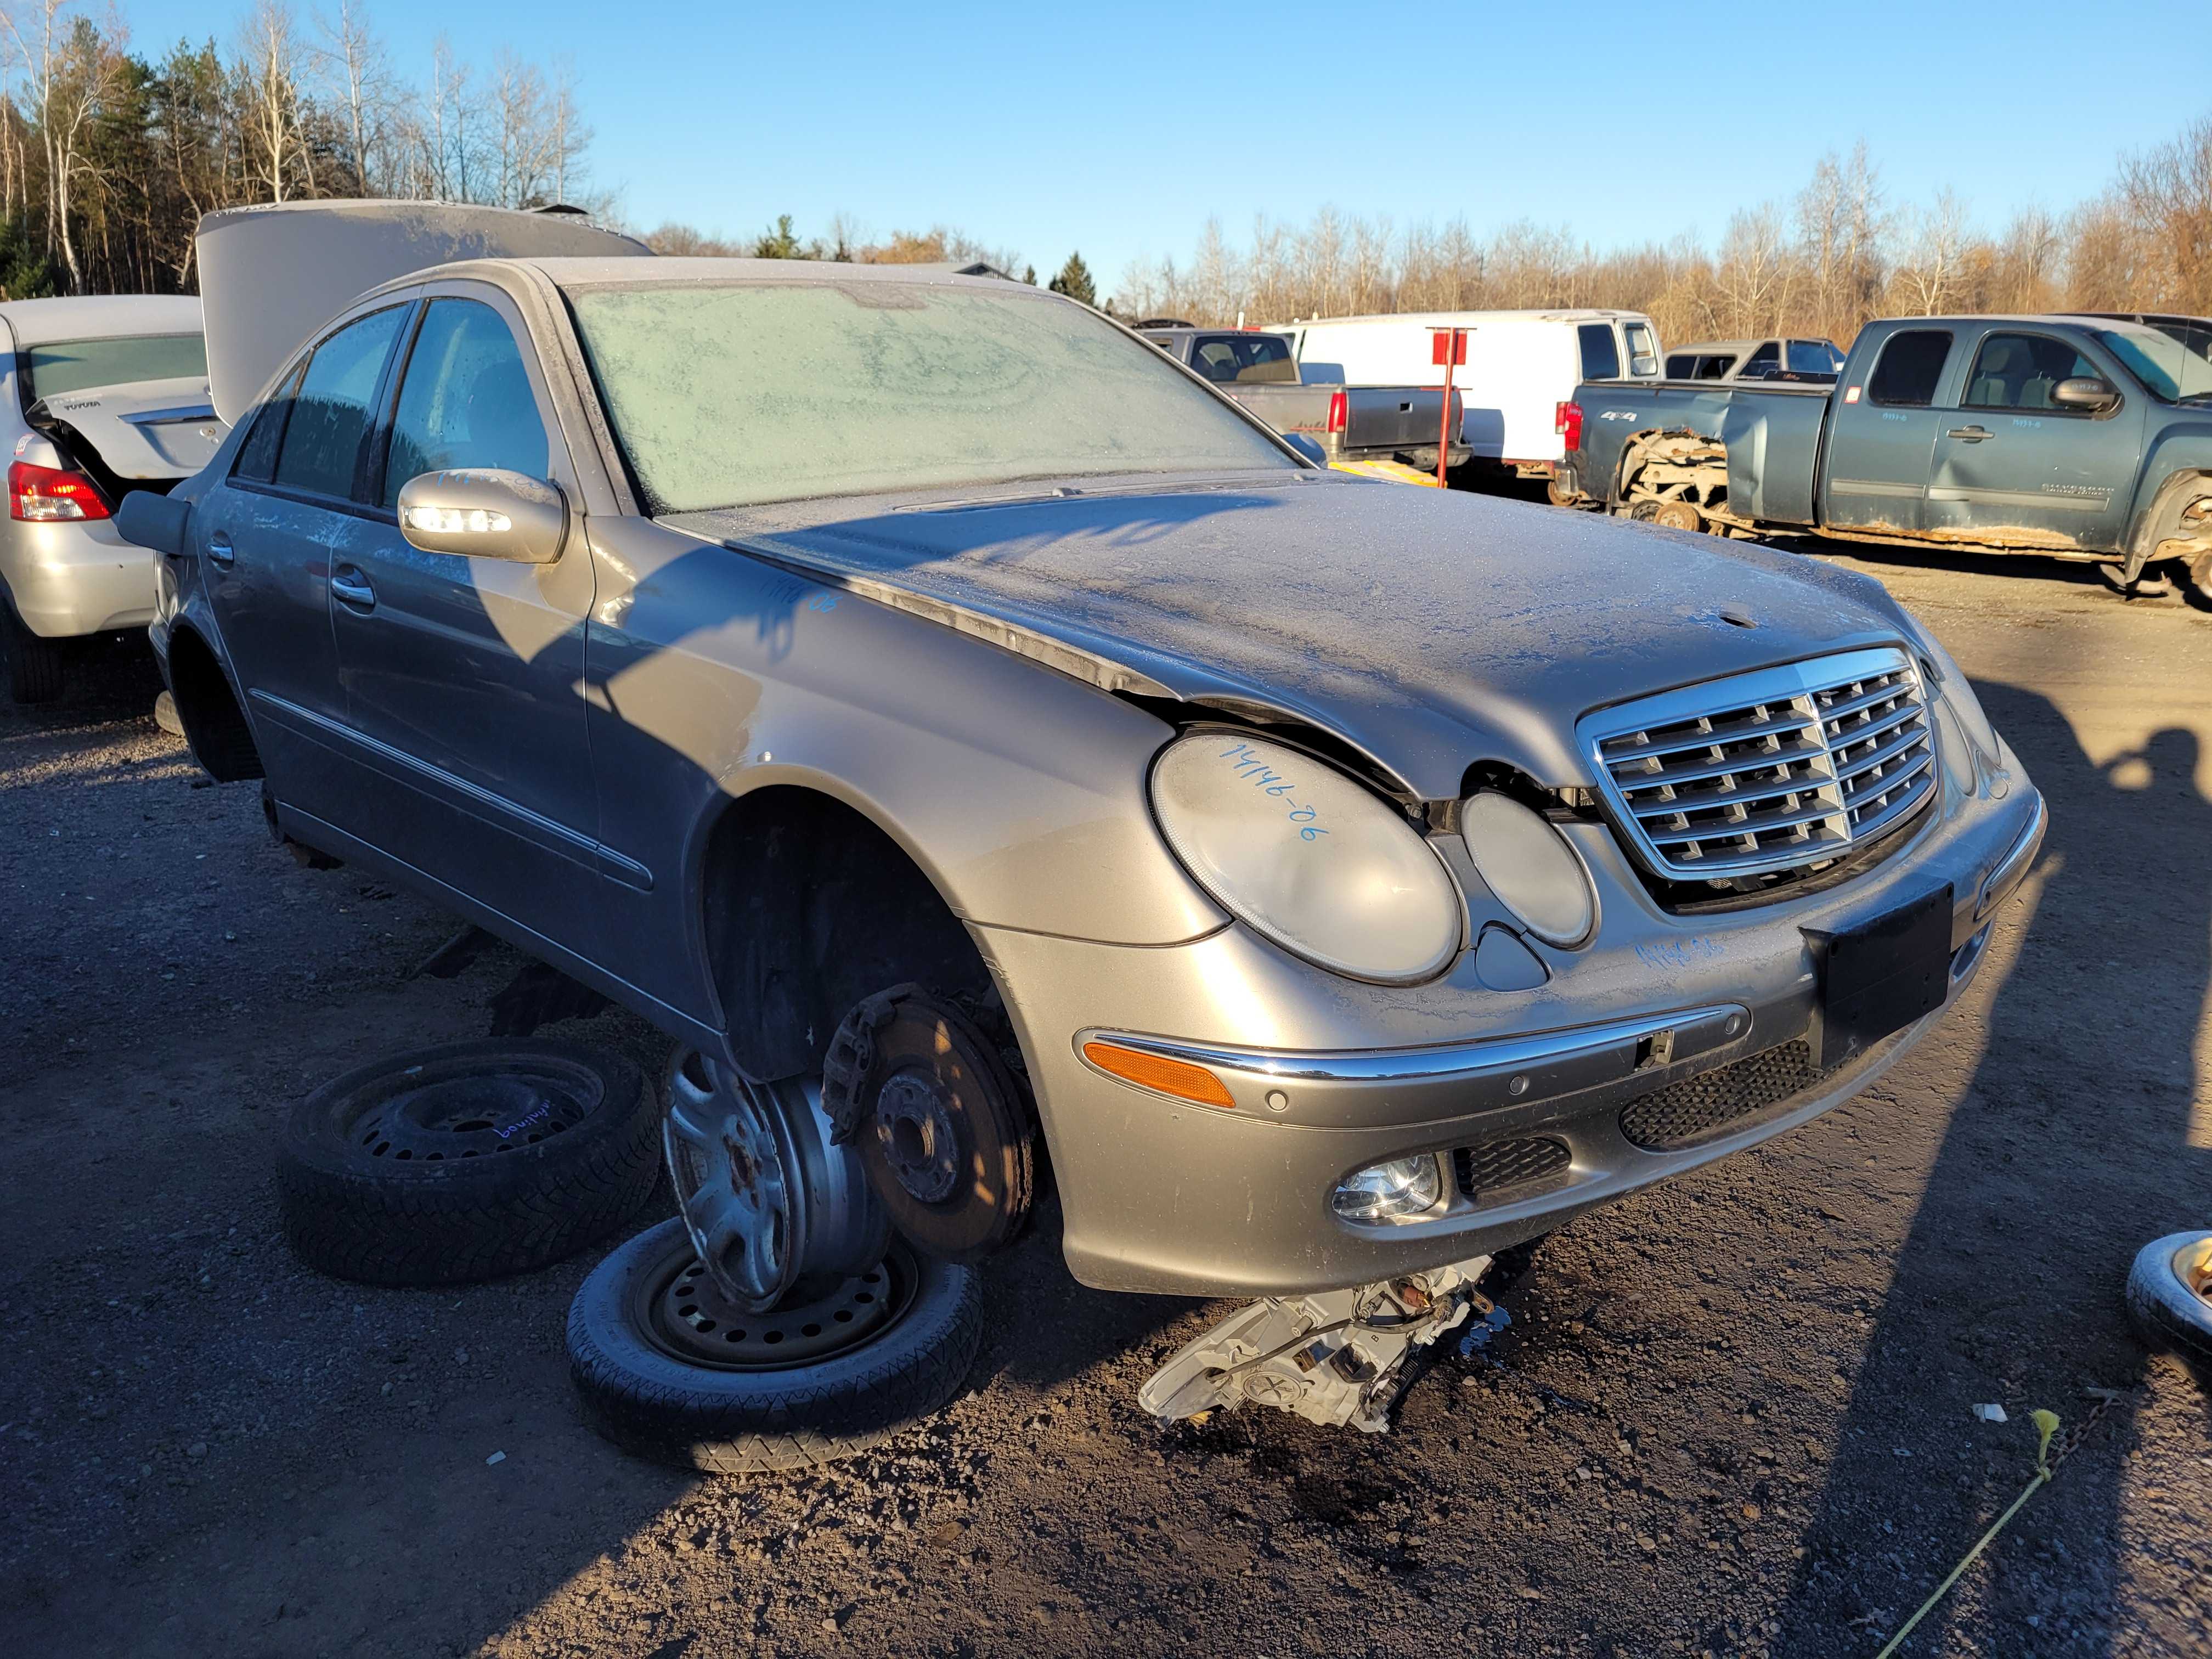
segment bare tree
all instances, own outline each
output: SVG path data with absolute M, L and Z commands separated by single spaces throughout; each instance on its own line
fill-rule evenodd
M 1954 307 L 1961 297 L 1966 283 L 1971 250 L 1964 204 L 1948 187 L 1938 192 L 1930 205 L 1914 216 L 1909 240 L 1895 265 L 1891 282 L 1892 304 L 1898 312 L 1929 316 Z
M 58 250 L 72 290 L 82 289 L 83 277 L 72 226 L 76 191 L 90 170 L 85 151 L 97 115 L 118 88 L 124 65 L 119 40 L 105 37 L 82 16 L 64 26 L 64 14 L 72 9 L 73 0 L 40 0 L 21 15 L 15 9 L 0 10 L 0 20 L 18 50 L 44 155 L 46 177 L 46 246 L 50 255 Z
M 268 201 L 282 203 L 299 188 L 313 194 L 313 160 L 307 148 L 301 116 L 303 76 L 294 17 L 281 0 L 260 0 L 241 29 L 238 79 L 245 93 L 247 177 L 251 185 L 266 191 Z
M 386 50 L 368 27 L 354 0 L 341 0 L 336 15 L 318 17 L 319 42 L 313 54 L 322 77 L 336 96 L 347 138 L 356 194 L 371 195 L 369 159 L 372 149 L 380 146 L 390 112 L 392 82 Z
M 2118 191 L 2130 214 L 2159 261 L 2160 294 L 2155 304 L 2197 314 L 2212 313 L 2212 115 L 2197 121 L 2174 141 L 2123 163 Z

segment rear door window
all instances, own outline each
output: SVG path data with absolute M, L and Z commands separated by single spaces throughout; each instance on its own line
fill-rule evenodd
M 395 507 L 401 485 L 419 474 L 456 468 L 508 470 L 540 480 L 548 476 L 549 442 L 521 355 L 506 321 L 491 307 L 469 299 L 445 298 L 430 301 L 407 360 L 392 425 L 381 494 L 383 506 Z
M 351 496 L 363 440 L 371 426 L 371 405 L 405 308 L 395 305 L 350 324 L 318 345 L 291 403 L 273 480 L 279 487 L 343 499 Z
M 1816 376 L 1832 380 L 1840 369 L 1843 356 L 1826 340 L 1793 339 L 1787 345 L 1787 368 L 1791 374 L 1802 376 Z
M 233 475 L 252 482 L 265 483 L 272 482 L 286 418 L 300 378 L 297 367 L 287 375 L 277 391 L 255 412 L 252 425 L 238 452 Z
M 1895 334 L 1884 344 L 1868 386 L 1868 398 L 1873 404 L 1898 407 L 1928 407 L 1933 401 L 1954 343 L 1951 331 L 1942 330 L 1907 330 Z
M 1777 342 L 1767 341 L 1758 346 L 1745 361 L 1738 374 L 1739 379 L 1765 379 L 1775 377 L 1780 368 L 1780 355 Z
M 1698 359 L 1693 354 L 1676 354 L 1668 357 L 1666 363 L 1666 376 L 1670 379 L 1685 379 L 1692 378 Z
M 1613 327 L 1609 323 L 1580 325 L 1577 333 L 1580 348 L 1582 378 L 1586 380 L 1613 380 L 1620 377 L 1620 357 Z
M 1209 380 L 1224 384 L 1290 383 L 1297 379 L 1288 341 L 1273 335 L 1234 335 L 1207 337 L 1200 340 L 1194 353 L 1194 365 Z
M 2057 382 L 2067 378 L 2100 375 L 2098 368 L 2070 345 L 2051 337 L 2019 333 L 1992 333 L 1983 341 L 1968 378 L 1962 407 L 2007 410 L 2054 410 L 2049 393 Z M 2087 411 L 2067 410 L 2058 411 L 2078 416 Z

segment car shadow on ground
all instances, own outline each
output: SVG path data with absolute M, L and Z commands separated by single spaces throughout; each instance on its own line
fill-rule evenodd
M 2022 902 L 2036 907 L 2020 949 L 2044 957 L 2043 970 L 1999 988 L 1973 1078 L 1952 1111 L 1875 1322 L 1795 1576 L 1780 1612 L 1775 1655 L 1814 1659 L 1897 1629 L 2034 1472 L 2035 1435 L 2029 1411 L 2048 1406 L 2071 1428 L 2093 1409 L 2092 1388 L 2124 1390 L 2091 1437 L 1911 1638 L 1911 1652 L 1947 1652 L 1971 1630 L 2073 1652 L 2111 1651 L 2119 1638 L 2120 1495 L 2145 1361 L 2125 1322 L 2120 1290 L 2136 1249 L 2160 1234 L 2207 1224 L 2212 1151 L 2191 1127 L 2199 1021 L 2212 969 L 2212 808 L 2197 789 L 2197 738 L 2177 727 L 2157 731 L 2137 752 L 2094 765 L 2046 700 L 2011 685 L 1983 684 L 1979 696 L 2051 804 L 2051 831 Z M 2062 1527 L 2100 1546 L 2087 1560 L 2052 1544 Z M 1976 1402 L 2003 1404 L 2010 1424 L 1995 1431 L 1971 1413 Z M 2148 911 L 2159 917 L 2154 938 L 2130 929 Z M 1932 1393 L 1949 1411 L 1934 1418 L 1920 1410 Z

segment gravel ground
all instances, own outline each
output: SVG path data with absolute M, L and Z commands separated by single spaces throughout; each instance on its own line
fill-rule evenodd
M 1907 1650 L 1919 1654 L 2202 1655 L 2212 1650 L 2212 1407 L 2194 1379 L 2130 1340 L 2118 1289 L 2141 1242 L 2212 1218 L 2212 616 L 2176 601 L 2126 605 L 2064 567 L 1930 561 L 1868 565 L 1934 625 L 2053 802 L 2052 836 L 1966 1006 L 1875 1091 L 1795 1134 L 1575 1224 L 1504 1293 L 1515 1322 L 1484 1354 L 1444 1353 L 1411 1388 L 1388 1437 L 1328 1431 L 1258 1410 L 1163 1434 L 1134 1406 L 1142 1376 L 1209 1316 L 1202 1304 L 1088 1292 L 1067 1279 L 1047 1224 L 988 1274 L 992 1331 L 968 1392 L 938 1420 L 879 1455 L 804 1477 L 702 1480 L 626 1460 L 581 1423 L 563 1373 L 562 1318 L 589 1261 L 458 1292 L 378 1291 L 322 1280 L 290 1261 L 278 1235 L 268 1156 L 279 1115 L 313 1083 L 379 1052 L 475 1034 L 517 958 L 495 951 L 454 981 L 407 977 L 453 921 L 353 871 L 301 871 L 265 839 L 252 787 L 211 787 L 144 714 L 157 686 L 141 647 L 100 653 L 53 710 L 0 709 L 0 1029 L 11 1037 L 0 1090 L 0 1647 L 15 1655 L 552 1655 L 1296 1653 L 1872 1654 L 2029 1476 L 2037 1405 L 2081 1422 L 2098 1387 L 2119 1399 Z M 655 1036 L 613 1013 L 556 1029 L 657 1058 Z

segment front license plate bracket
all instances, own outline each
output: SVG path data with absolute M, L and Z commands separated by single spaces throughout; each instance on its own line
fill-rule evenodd
M 1820 988 L 1815 1063 L 1824 1072 L 1845 1063 L 1888 1036 L 1942 1006 L 1948 994 L 1954 903 L 1953 888 L 1948 884 L 1847 929 L 1828 932 L 1805 930 L 1818 963 Z

